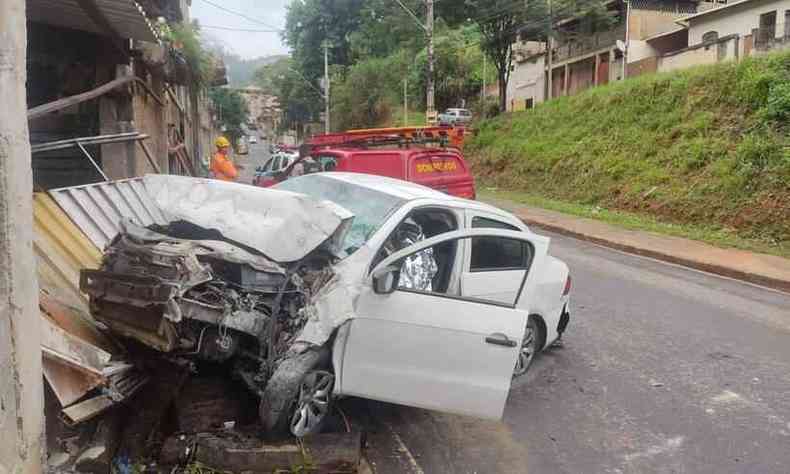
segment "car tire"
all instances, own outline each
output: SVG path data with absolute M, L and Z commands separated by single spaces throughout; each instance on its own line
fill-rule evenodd
M 316 350 L 310 350 L 282 362 L 268 382 L 259 405 L 259 415 L 264 428 L 268 432 L 274 434 L 283 434 L 289 432 L 295 436 L 302 437 L 320 433 L 331 413 L 333 405 L 334 374 L 330 370 L 330 350 L 326 346 Z
M 520 347 L 513 373 L 513 377 L 521 377 L 527 373 L 534 360 L 535 356 L 542 346 L 543 337 L 540 323 L 537 317 L 533 315 L 528 318 L 523 340 Z

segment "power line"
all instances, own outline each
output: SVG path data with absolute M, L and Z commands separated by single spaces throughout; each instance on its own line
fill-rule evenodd
M 282 30 L 266 29 L 248 29 L 231 27 L 217 26 L 208 25 L 200 24 L 199 27 L 204 28 L 220 30 L 231 31 L 243 32 L 264 33 L 278 33 Z
M 269 28 L 275 29 L 277 32 L 281 32 L 282 29 L 274 27 L 258 19 L 249 16 L 243 13 L 238 12 L 227 8 L 221 5 L 215 3 L 209 0 L 201 0 L 205 3 L 225 12 L 238 16 L 252 22 L 260 24 Z

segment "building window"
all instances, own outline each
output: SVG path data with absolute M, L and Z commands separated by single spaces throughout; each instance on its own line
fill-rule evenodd
M 717 41 L 719 36 L 717 31 L 711 31 L 704 33 L 702 36 L 702 42 L 705 43 L 713 42 Z
M 525 107 L 526 109 L 530 109 L 534 107 L 534 103 L 533 98 L 527 98 L 525 102 Z
M 759 18 L 759 30 L 757 42 L 761 44 L 766 44 L 773 41 L 775 39 L 777 15 L 776 10 L 768 13 L 761 14 Z

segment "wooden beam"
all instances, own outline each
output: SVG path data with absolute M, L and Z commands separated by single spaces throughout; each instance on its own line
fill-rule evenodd
M 161 174 L 161 171 L 159 167 L 147 146 L 141 139 L 138 143 L 139 143 L 143 151 L 146 156 L 149 163 L 157 174 Z
M 143 80 L 135 76 L 125 76 L 113 80 L 87 92 L 67 97 L 32 108 L 28 109 L 27 116 L 28 120 L 34 119 L 43 115 L 61 110 L 86 101 L 94 99 L 106 94 L 111 91 L 119 88 L 133 82 L 141 84 L 146 92 L 161 106 L 165 105 L 162 99 L 151 90 Z

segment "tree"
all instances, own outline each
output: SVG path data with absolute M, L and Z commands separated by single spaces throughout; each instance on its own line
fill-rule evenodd
M 220 119 L 220 123 L 226 128 L 225 132 L 230 138 L 232 143 L 236 143 L 244 133 L 242 125 L 248 121 L 248 109 L 246 104 L 239 92 L 228 88 L 214 88 L 209 90 L 209 96 L 217 108 Z
M 258 69 L 254 76 L 253 82 L 267 93 L 276 96 L 283 110 L 283 120 L 280 125 L 287 128 L 297 127 L 302 124 L 314 121 L 323 107 L 323 99 L 316 84 L 308 80 L 304 75 L 297 70 L 297 66 L 291 58 L 285 57 Z
M 486 55 L 491 59 L 496 70 L 499 88 L 499 103 L 501 112 L 506 109 L 507 99 L 507 86 L 510 77 L 512 58 L 512 45 L 515 41 L 518 31 L 523 25 L 528 16 L 527 9 L 532 2 L 528 2 L 507 0 L 466 0 L 465 4 L 468 11 L 475 12 L 471 18 L 478 26 L 482 37 L 481 46 Z

